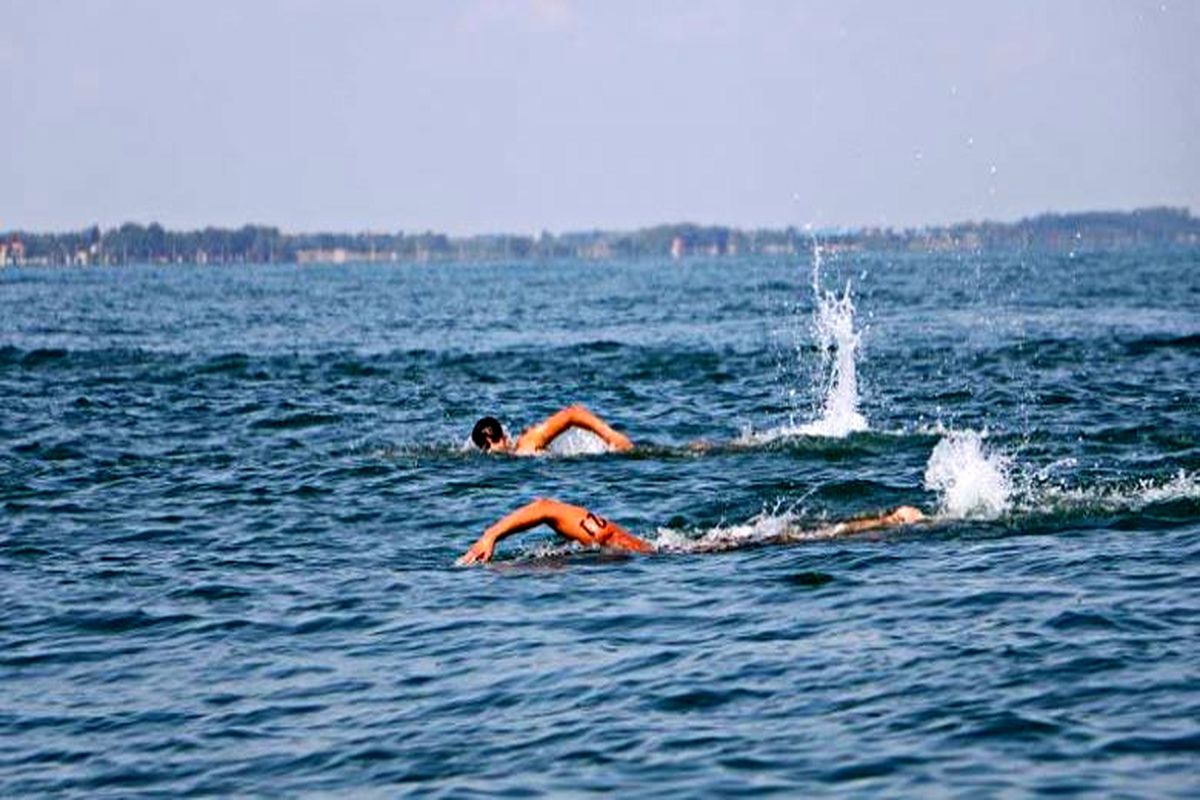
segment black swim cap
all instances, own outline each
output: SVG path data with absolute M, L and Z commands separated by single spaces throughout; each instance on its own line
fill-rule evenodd
M 504 433 L 501 424 L 495 417 L 486 416 L 477 421 L 471 433 L 472 442 L 482 450 L 488 450 L 490 445 L 503 441 Z

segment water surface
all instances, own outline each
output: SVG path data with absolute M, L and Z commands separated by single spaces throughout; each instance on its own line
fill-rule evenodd
M 825 261 L 824 285 L 851 288 L 862 345 L 856 367 L 864 431 L 840 438 L 793 435 L 820 415 L 824 395 L 807 258 L 667 262 L 307 267 L 279 266 L 0 269 L 0 796 L 629 794 L 671 796 L 759 794 L 1195 796 L 1200 789 L 1200 487 L 1196 394 L 1200 393 L 1200 266 L 1195 252 L 1143 251 L 1055 256 L 840 255 Z M 452 562 L 496 517 L 539 494 L 587 505 L 662 545 L 665 553 L 643 558 L 572 552 L 543 533 L 505 542 L 493 567 L 456 570 Z M 486 458 L 463 447 L 475 418 L 491 412 L 516 430 L 571 402 L 585 402 L 644 446 L 629 457 L 585 453 L 532 459 Z M 956 507 L 924 480 L 939 441 L 975 441 L 979 457 L 948 465 L 956 478 L 987 482 L 986 465 L 999 465 L 1006 480 L 1002 512 Z M 769 547 L 769 536 L 905 503 L 941 515 L 933 526 Z

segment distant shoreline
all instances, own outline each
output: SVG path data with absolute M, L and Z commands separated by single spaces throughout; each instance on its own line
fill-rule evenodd
M 1187 208 L 1154 207 L 1134 210 L 1043 214 L 1013 222 L 972 222 L 908 229 L 868 228 L 811 231 L 794 227 L 779 229 L 750 229 L 682 223 L 661 225 L 630 231 L 589 231 L 531 236 L 500 234 L 454 237 L 438 233 L 282 233 L 278 228 L 248 225 L 235 229 L 210 227 L 201 230 L 169 231 L 154 223 L 144 226 L 132 222 L 103 231 L 97 226 L 74 232 L 42 233 L 18 231 L 0 232 L 0 265 L 69 265 L 271 263 L 370 263 L 524 261 L 560 259 L 600 260 L 657 257 L 676 259 L 749 255 L 791 255 L 808 251 L 815 236 L 829 251 L 974 253 L 1030 250 L 1060 252 L 1152 246 L 1200 247 L 1200 221 Z

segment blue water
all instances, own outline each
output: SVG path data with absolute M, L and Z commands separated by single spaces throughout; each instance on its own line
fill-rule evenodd
M 622 263 L 0 269 L 0 796 L 530 796 L 539 794 L 973 796 L 1065 795 L 1195 797 L 1200 787 L 1200 252 L 1146 251 L 1068 255 L 973 256 L 841 254 L 827 259 L 822 281 L 840 290 L 850 280 L 862 342 L 857 379 L 869 430 L 842 438 L 795 436 L 796 426 L 819 416 L 825 389 L 813 333 L 809 258 Z M 463 570 L 452 563 L 492 520 L 538 494 L 588 505 L 663 547 L 650 557 L 572 551 L 543 531 L 504 541 L 494 565 Z M 570 402 L 585 402 L 641 445 L 631 456 L 484 457 L 463 448 L 474 419 L 491 412 L 516 430 Z M 978 458 L 949 467 L 964 487 L 1004 479 L 1000 511 L 957 505 L 925 482 L 940 443 L 964 439 L 979 446 Z M 844 539 L 804 538 L 830 520 L 914 503 L 937 517 L 934 524 Z

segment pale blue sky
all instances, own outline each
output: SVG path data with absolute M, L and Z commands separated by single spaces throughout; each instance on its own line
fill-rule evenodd
M 454 233 L 627 228 L 677 220 L 755 226 L 909 225 L 983 218 L 1010 219 L 1042 211 L 1200 204 L 1200 3 L 1087 0 L 963 2 L 643 2 L 547 0 L 413 2 L 218 0 L 0 0 L 0 228 L 55 229 L 155 220 L 174 228 L 259 222 L 293 230 L 442 230 Z

